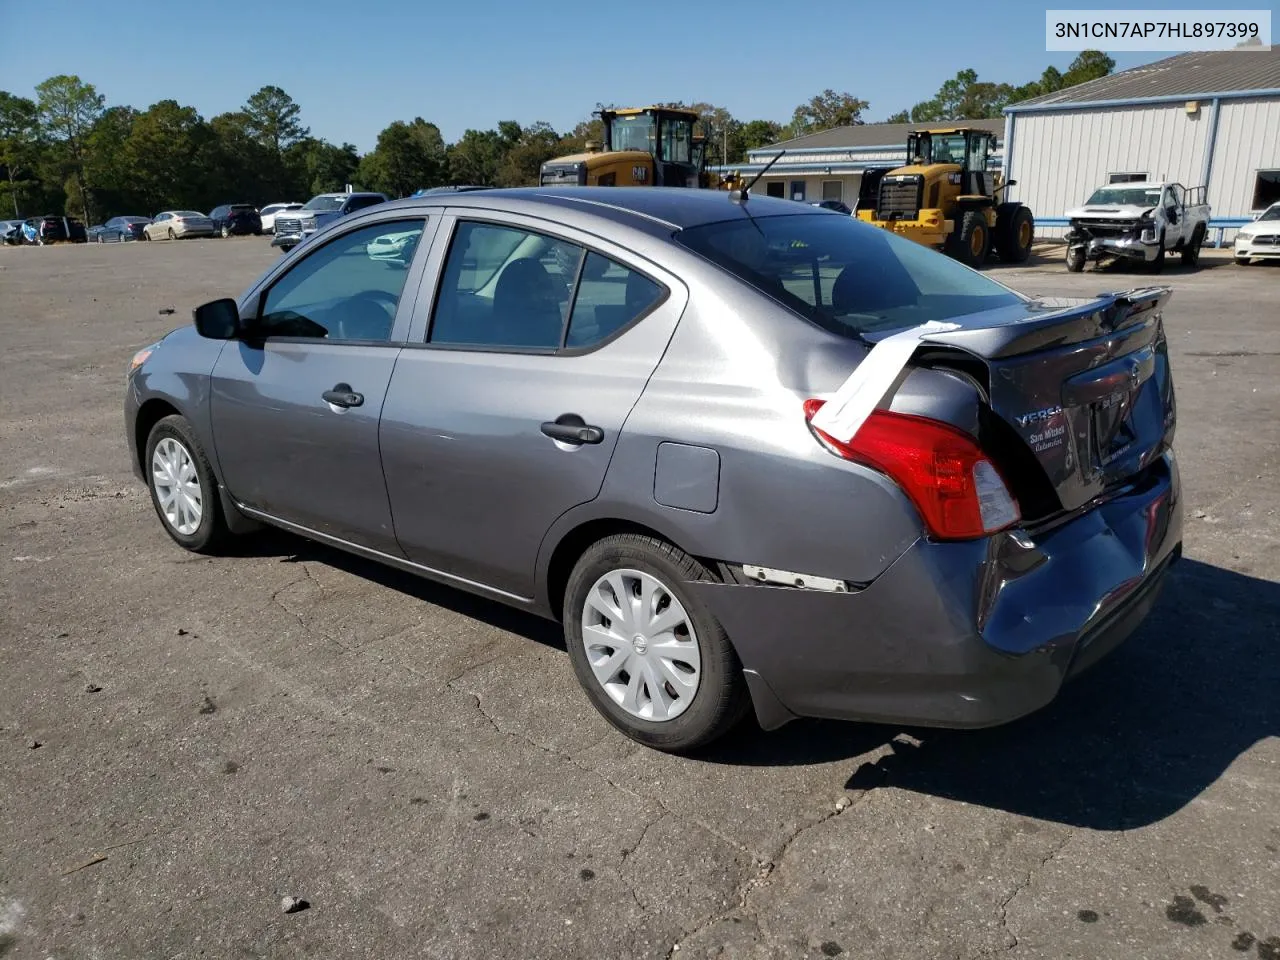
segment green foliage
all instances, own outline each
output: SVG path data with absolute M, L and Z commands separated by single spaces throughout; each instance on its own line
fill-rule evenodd
M 375 150 L 360 160 L 356 176 L 361 184 L 394 197 L 408 196 L 420 188 L 442 183 L 446 175 L 447 163 L 446 146 L 437 126 L 418 117 L 409 123 L 394 121 L 379 134 Z
M 795 108 L 791 122 L 790 135 L 796 137 L 842 126 L 857 125 L 864 122 L 861 118 L 862 111 L 869 109 L 870 103 L 845 92 L 837 92 L 829 88 Z
M 22 197 L 38 184 L 35 168 L 39 157 L 37 139 L 38 129 L 36 104 L 29 99 L 13 95 L 5 91 L 0 91 L 0 165 L 5 169 L 5 180 L 0 187 L 8 196 L 2 211 L 11 203 L 16 217 L 21 216 Z

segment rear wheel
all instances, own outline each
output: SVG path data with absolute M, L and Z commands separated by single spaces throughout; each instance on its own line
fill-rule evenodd
M 1191 240 L 1181 253 L 1181 261 L 1184 266 L 1197 266 L 1205 231 L 1203 225 L 1196 225 Z
M 159 420 L 150 432 L 146 446 L 145 468 L 153 505 L 166 531 L 174 541 L 190 551 L 203 553 L 213 552 L 230 535 L 221 507 L 216 479 L 204 451 L 187 420 L 176 413 Z
M 167 236 L 169 240 L 176 240 L 176 234 L 173 228 L 169 228 L 167 232 Z
M 1074 247 L 1068 246 L 1066 253 L 1066 267 L 1069 272 L 1077 273 L 1082 272 L 1086 261 L 1085 251 L 1083 247 Z
M 743 717 L 750 703 L 739 660 L 720 623 L 683 584 L 711 578 L 705 568 L 678 548 L 649 536 L 622 533 L 599 541 L 586 550 L 570 574 L 564 599 L 563 620 L 567 648 L 577 677 L 594 706 L 616 727 L 635 741 L 657 749 L 675 752 L 701 747 L 729 732 Z
M 1034 217 L 1029 209 L 1020 205 L 1016 205 L 1007 211 L 1002 221 L 997 223 L 996 248 L 1002 261 L 1008 263 L 1023 263 L 1029 259 L 1034 236 Z
M 957 231 L 950 236 L 946 249 L 952 257 L 973 268 L 980 267 L 986 259 L 991 245 L 991 233 L 982 210 L 970 210 L 963 214 Z

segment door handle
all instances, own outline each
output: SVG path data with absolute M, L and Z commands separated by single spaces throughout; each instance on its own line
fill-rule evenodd
M 540 429 L 545 435 L 553 439 L 572 444 L 600 444 L 604 438 L 604 431 L 599 427 L 586 424 L 582 418 L 575 414 L 563 414 L 554 421 L 543 422 Z
M 329 404 L 344 408 L 358 407 L 364 403 L 363 394 L 353 391 L 348 383 L 338 383 L 331 389 L 322 393 L 322 399 Z

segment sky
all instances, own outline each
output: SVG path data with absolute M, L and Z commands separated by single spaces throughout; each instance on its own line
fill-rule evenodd
M 1050 63 L 1064 71 L 1075 54 L 1045 52 L 1045 7 L 1022 0 L 995 0 L 975 6 L 944 0 L 913 0 L 909 2 L 734 0 L 728 3 L 592 4 L 505 0 L 458 2 L 283 0 L 0 0 L 0 89 L 31 98 L 36 84 L 56 73 L 73 73 L 95 86 L 110 104 L 144 108 L 164 98 L 195 107 L 206 118 L 237 108 L 262 85 L 280 85 L 299 105 L 313 135 L 368 151 L 386 124 L 419 116 L 438 125 L 447 141 L 456 140 L 467 128 L 490 129 L 500 120 L 545 121 L 563 132 L 589 116 L 597 102 L 636 106 L 663 101 L 708 102 L 724 106 L 737 118 L 788 121 L 795 106 L 828 87 L 871 102 L 864 119 L 875 122 L 930 96 L 961 68 L 973 67 L 983 81 L 1021 83 L 1037 78 Z M 1168 54 L 1114 54 L 1119 70 Z M 1159 6 L 1144 0 L 1126 0 L 1129 9 Z

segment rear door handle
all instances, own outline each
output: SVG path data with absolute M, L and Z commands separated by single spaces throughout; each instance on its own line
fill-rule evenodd
M 338 383 L 331 389 L 322 393 L 322 399 L 329 404 L 344 408 L 358 407 L 364 403 L 363 394 L 353 391 L 348 383 Z
M 586 424 L 582 418 L 575 414 L 563 414 L 555 420 L 542 423 L 541 430 L 545 435 L 553 439 L 572 444 L 600 444 L 604 438 L 604 431 L 599 427 Z

